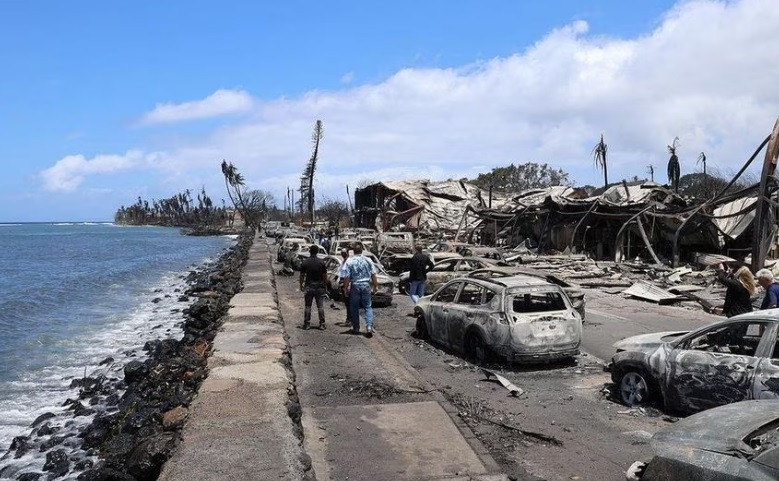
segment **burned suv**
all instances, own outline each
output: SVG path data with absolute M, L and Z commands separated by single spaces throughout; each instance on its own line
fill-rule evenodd
M 482 362 L 495 356 L 514 362 L 544 362 L 572 357 L 578 353 L 581 340 L 582 320 L 561 288 L 536 277 L 524 275 L 491 279 L 459 278 L 448 282 L 432 295 L 421 298 L 415 308 L 417 336 L 429 339 L 464 353 L 466 357 Z

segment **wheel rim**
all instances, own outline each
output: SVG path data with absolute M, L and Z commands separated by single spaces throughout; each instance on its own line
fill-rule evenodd
M 648 394 L 648 385 L 644 377 L 637 373 L 633 372 L 629 372 L 623 376 L 620 385 L 620 390 L 622 399 L 627 405 L 632 406 L 640 404 L 646 401 Z

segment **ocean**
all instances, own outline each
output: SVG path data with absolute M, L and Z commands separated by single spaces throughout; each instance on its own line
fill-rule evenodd
M 143 357 L 142 346 L 149 340 L 181 336 L 182 310 L 191 303 L 178 300 L 186 286 L 184 278 L 189 271 L 217 258 L 235 242 L 235 236 L 196 237 L 181 235 L 177 228 L 120 226 L 109 223 L 53 223 L 49 224 L 0 224 L 0 413 L 0 477 L 14 472 L 41 471 L 46 453 L 28 453 L 18 459 L 8 456 L 2 458 L 15 436 L 31 434 L 30 423 L 43 413 L 51 412 L 59 416 L 52 421 L 61 437 L 73 436 L 81 426 L 91 421 L 91 416 L 73 418 L 63 405 L 67 398 L 77 398 L 77 390 L 69 387 L 73 379 L 99 372 L 112 371 L 119 377 L 124 363 Z M 62 443 L 68 449 L 78 449 L 76 440 Z M 108 358 L 114 359 L 101 365 Z

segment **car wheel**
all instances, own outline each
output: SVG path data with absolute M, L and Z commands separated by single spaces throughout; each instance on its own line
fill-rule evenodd
M 424 317 L 422 314 L 417 316 L 416 325 L 416 334 L 419 339 L 427 340 L 429 339 L 429 335 Z
M 475 332 L 472 332 L 466 336 L 464 353 L 468 359 L 477 364 L 482 364 L 486 362 L 490 359 L 490 351 L 481 335 Z
M 648 404 L 653 398 L 655 394 L 653 387 L 654 385 L 651 378 L 642 370 L 635 369 L 625 371 L 622 375 L 618 387 L 621 401 L 628 406 L 638 406 Z

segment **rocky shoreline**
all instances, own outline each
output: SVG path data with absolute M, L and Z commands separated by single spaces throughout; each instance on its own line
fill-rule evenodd
M 184 312 L 182 339 L 166 339 L 147 342 L 143 348 L 147 356 L 143 361 L 133 359 L 124 366 L 124 378 L 100 374 L 73 380 L 71 387 L 78 388 L 78 397 L 65 402 L 74 417 L 94 415 L 94 419 L 78 436 L 79 440 L 58 438 L 57 427 L 48 422 L 55 414 L 47 413 L 40 416 L 32 423 L 32 434 L 15 438 L 4 458 L 11 456 L 18 458 L 33 450 L 47 451 L 43 472 L 14 473 L 17 480 L 26 481 L 58 478 L 80 472 L 77 479 L 89 481 L 108 480 L 135 481 L 156 479 L 180 438 L 180 431 L 188 415 L 188 407 L 207 374 L 207 360 L 214 338 L 233 295 L 242 289 L 241 276 L 253 238 L 253 233 L 243 233 L 231 248 L 215 262 L 204 269 L 191 271 L 187 278 L 188 288 L 180 297 L 181 301 L 197 298 Z M 75 456 L 57 444 L 80 442 L 82 455 Z M 100 364 L 110 365 L 115 361 L 109 357 Z

